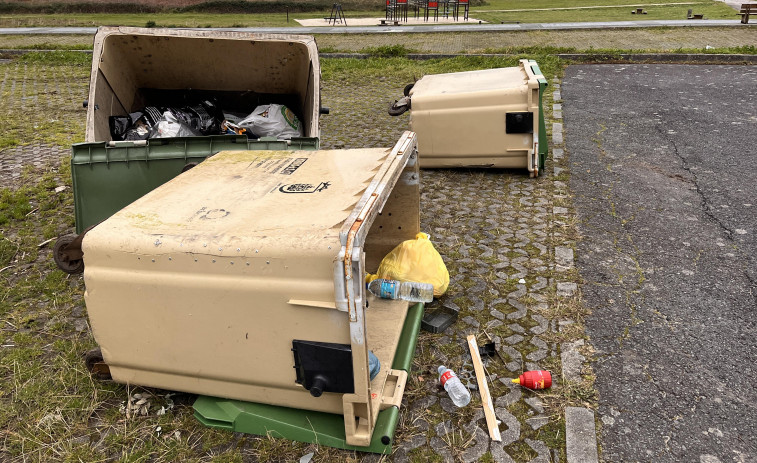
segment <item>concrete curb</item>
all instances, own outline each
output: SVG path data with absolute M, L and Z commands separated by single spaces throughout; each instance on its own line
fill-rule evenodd
M 588 408 L 578 407 L 566 407 L 565 414 L 566 452 L 567 463 L 598 463 L 598 449 L 594 411 Z M 584 344 L 583 340 L 571 342 L 565 342 L 560 345 L 560 357 L 563 381 L 580 382 L 582 366 L 586 359 L 578 349 Z M 552 136 L 550 147 L 553 153 L 554 171 L 556 176 L 565 169 L 564 148 L 564 128 L 562 122 L 552 122 Z M 566 246 L 555 246 L 555 260 L 557 269 L 567 270 L 575 266 L 575 258 L 573 248 Z M 555 119 L 562 120 L 562 98 L 560 80 L 556 78 L 551 82 L 553 105 L 552 110 Z M 565 298 L 573 297 L 578 290 L 578 285 L 572 282 L 556 281 L 558 296 Z M 554 214 L 566 215 L 572 213 L 568 208 L 556 207 L 552 210 Z M 574 323 L 574 320 L 563 320 L 559 322 L 561 332 L 563 327 Z
M 574 53 L 576 54 L 557 54 L 556 56 L 562 59 L 583 62 L 615 62 L 619 61 L 640 62 L 685 63 L 689 62 L 698 63 L 721 63 L 725 64 L 744 63 L 757 63 L 757 55 L 739 54 L 683 54 L 665 53 L 623 54 Z M 418 60 L 445 59 L 459 57 L 508 57 L 517 55 L 505 54 L 418 54 L 412 53 L 403 56 L 409 59 Z M 362 53 L 321 53 L 320 57 L 326 59 L 368 59 L 376 56 Z

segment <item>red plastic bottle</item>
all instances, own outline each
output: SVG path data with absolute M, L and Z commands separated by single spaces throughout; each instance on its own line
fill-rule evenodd
M 552 380 L 550 372 L 545 370 L 536 370 L 534 371 L 526 371 L 517 379 L 513 379 L 511 383 L 519 384 L 524 387 L 535 390 L 550 388 L 552 384 Z

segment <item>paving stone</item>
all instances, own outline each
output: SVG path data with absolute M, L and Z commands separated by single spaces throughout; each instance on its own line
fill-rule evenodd
M 530 331 L 532 333 L 538 335 L 542 334 L 548 330 L 549 324 L 548 320 L 542 316 L 537 314 L 533 314 L 531 318 L 539 324 L 539 325 L 531 328 Z
M 534 430 L 537 430 L 545 425 L 549 423 L 549 417 L 547 416 L 540 415 L 535 417 L 529 418 L 525 420 L 528 425 Z
M 563 158 L 564 154 L 564 149 L 560 148 L 554 148 L 552 151 L 552 155 L 555 160 L 559 160 Z
M 570 297 L 574 295 L 577 290 L 577 284 L 572 282 L 558 282 L 556 286 L 557 286 L 557 295 L 561 297 Z
M 564 207 L 559 207 L 557 206 L 553 208 L 553 213 L 556 214 L 566 214 L 568 213 L 568 209 Z
M 504 342 L 510 345 L 516 344 L 520 342 L 524 339 L 526 339 L 522 336 L 516 334 L 503 339 Z
M 555 257 L 556 263 L 559 267 L 561 266 L 567 268 L 572 267 L 574 263 L 574 253 L 573 249 L 563 246 L 555 246 Z
M 552 126 L 552 143 L 555 145 L 559 145 L 563 143 L 563 130 L 562 123 L 555 122 Z
M 507 302 L 518 310 L 507 315 L 507 319 L 519 319 L 525 317 L 528 309 L 525 305 L 514 299 L 511 299 Z
M 474 444 L 465 450 L 461 456 L 463 461 L 469 463 L 477 461 L 488 451 L 490 438 L 488 432 L 477 426 L 474 433 Z
M 561 99 L 561 94 L 559 90 L 553 92 L 553 100 L 556 101 L 560 101 Z
M 540 414 L 544 413 L 544 406 L 541 400 L 537 397 L 530 397 L 523 400 L 538 413 Z
M 406 450 L 412 450 L 427 444 L 427 436 L 419 434 L 411 437 L 410 439 L 402 443 L 401 447 Z
M 437 437 L 429 439 L 429 444 L 430 448 L 434 450 L 438 455 L 440 455 L 445 463 L 454 463 L 454 459 L 448 448 L 446 443 L 441 439 Z
M 548 347 L 546 342 L 534 336 L 531 340 L 531 344 L 536 346 L 539 350 L 529 353 L 526 357 L 527 359 L 536 362 L 540 361 L 547 357 L 547 353 Z
M 580 381 L 583 362 L 585 361 L 585 357 L 577 349 L 585 343 L 582 339 L 577 341 L 568 343 L 563 343 L 561 347 L 561 359 L 563 379 L 570 381 Z
M 590 409 L 578 407 L 567 407 L 565 412 L 566 426 L 566 438 L 567 462 L 598 463 L 598 457 L 594 416 L 594 412 Z
M 511 324 L 507 326 L 512 330 L 519 333 L 523 333 L 527 330 L 520 325 L 516 324 Z
M 438 424 L 434 429 L 437 436 L 441 437 L 447 434 L 452 431 L 454 429 L 452 425 L 450 420 L 448 420 Z
M 539 455 L 530 461 L 530 463 L 550 463 L 551 458 L 551 454 L 547 446 L 543 442 L 526 438 L 525 441 L 535 452 Z
M 472 317 L 471 316 L 467 316 L 463 318 L 462 321 L 476 328 L 480 326 L 480 323 Z

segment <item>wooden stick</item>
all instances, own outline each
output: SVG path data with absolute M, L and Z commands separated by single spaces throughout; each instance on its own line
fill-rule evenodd
M 501 441 L 501 437 L 490 394 L 477 343 L 474 335 L 469 335 L 467 339 L 477 379 L 490 436 L 495 441 Z

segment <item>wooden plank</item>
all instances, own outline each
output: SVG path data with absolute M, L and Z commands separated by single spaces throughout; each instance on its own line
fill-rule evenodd
M 485 415 L 490 436 L 495 441 L 501 441 L 501 437 L 491 397 L 485 375 L 476 340 L 474 335 L 469 335 L 467 339 L 473 362 L 474 367 L 481 396 Z

